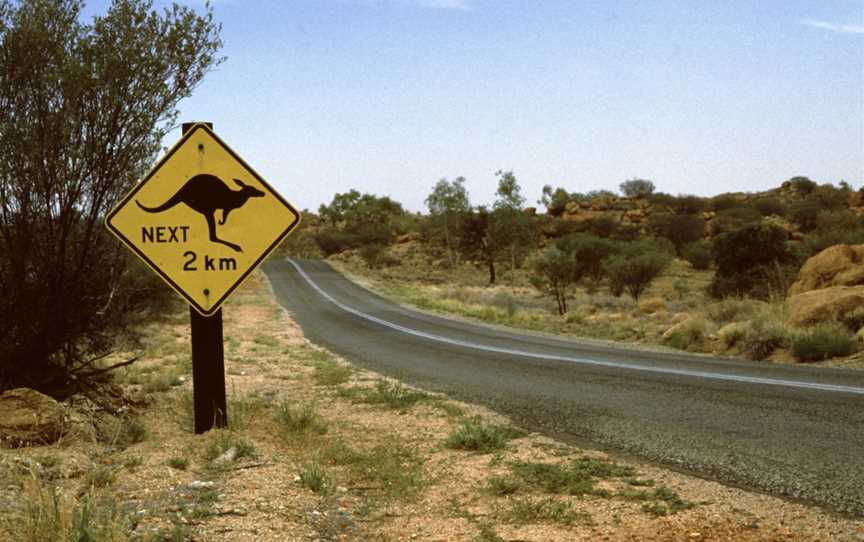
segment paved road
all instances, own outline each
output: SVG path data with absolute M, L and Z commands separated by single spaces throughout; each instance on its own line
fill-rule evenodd
M 587 344 L 560 338 L 516 333 L 432 316 L 398 306 L 345 279 L 322 261 L 269 261 L 264 267 L 280 303 L 290 311 L 309 339 L 363 366 L 419 386 L 490 407 L 514 418 L 517 422 L 568 441 L 620 451 L 714 479 L 814 503 L 845 514 L 864 516 L 864 372 L 771 365 Z

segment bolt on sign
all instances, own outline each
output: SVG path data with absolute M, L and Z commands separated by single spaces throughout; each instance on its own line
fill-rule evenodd
M 299 213 L 204 124 L 195 124 L 116 207 L 106 218 L 106 226 L 203 316 L 212 315 L 251 272 L 299 223 Z

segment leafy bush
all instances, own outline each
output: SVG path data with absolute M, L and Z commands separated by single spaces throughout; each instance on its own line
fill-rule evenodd
M 673 206 L 674 211 L 679 214 L 698 214 L 705 210 L 706 206 L 706 201 L 702 198 L 692 195 L 679 195 L 676 199 Z
M 659 250 L 656 244 L 649 241 L 638 241 L 626 244 L 621 252 L 610 257 L 603 263 L 603 268 L 609 278 L 611 291 L 618 297 L 626 290 L 636 300 L 656 277 L 668 266 L 672 259 L 670 255 Z
M 553 189 L 551 185 L 544 185 L 542 192 L 542 196 L 539 202 L 545 206 L 549 215 L 558 217 L 564 213 L 566 209 L 566 205 L 570 202 L 571 196 L 566 189 L 560 187 Z
M 858 346 L 854 337 L 842 326 L 836 323 L 822 323 L 792 335 L 792 354 L 800 362 L 811 362 L 850 355 L 856 351 Z
M 780 322 L 763 316 L 752 320 L 743 337 L 739 341 L 742 352 L 747 358 L 760 361 L 766 359 L 778 349 L 789 345 L 789 334 Z
M 553 246 L 548 248 L 542 255 L 534 259 L 531 264 L 532 274 L 530 279 L 533 286 L 542 292 L 552 297 L 556 302 L 558 314 L 563 316 L 567 311 L 567 299 L 570 291 L 579 278 L 579 273 L 574 256 Z
M 329 493 L 332 483 L 323 468 L 316 462 L 310 462 L 303 466 L 299 475 L 300 480 L 300 485 L 309 489 L 316 493 L 325 494 Z
M 785 217 L 788 212 L 788 206 L 778 198 L 774 197 L 769 197 L 765 198 L 760 198 L 754 201 L 753 204 L 754 209 L 760 213 L 763 217 L 772 215 L 776 216 Z
M 655 188 L 654 183 L 649 180 L 636 178 L 623 182 L 619 186 L 620 190 L 623 195 L 629 198 L 641 198 L 650 196 L 654 192 Z
M 758 223 L 762 220 L 762 215 L 752 207 L 742 206 L 738 206 L 718 211 L 711 223 L 711 233 L 716 236 L 724 233 L 728 233 Z
M 354 248 L 357 244 L 357 240 L 355 236 L 349 233 L 345 232 L 330 230 L 324 230 L 314 235 L 314 241 L 326 257 L 335 254 Z
M 325 422 L 317 412 L 316 408 L 314 403 L 307 402 L 297 406 L 284 399 L 277 407 L 276 412 L 276 418 L 280 426 L 286 434 L 292 436 L 300 434 L 323 434 L 327 432 L 327 426 Z
M 701 349 L 709 333 L 711 326 L 705 319 L 697 317 L 692 317 L 677 326 L 677 331 L 665 338 L 664 343 L 671 347 L 683 350 L 687 350 L 691 347 L 696 347 L 697 351 Z
M 682 248 L 686 245 L 701 240 L 704 234 L 705 226 L 705 222 L 699 215 L 685 214 L 678 215 L 674 214 L 652 214 L 648 220 L 648 228 L 657 236 L 665 238 L 672 242 L 675 247 L 676 253 L 680 253 Z
M 755 311 L 754 301 L 746 299 L 728 298 L 708 305 L 705 310 L 709 318 L 718 324 L 722 325 L 732 322 L 748 319 Z
M 520 479 L 507 475 L 503 476 L 495 475 L 491 475 L 487 480 L 487 487 L 490 492 L 495 495 L 509 495 L 515 493 L 522 486 Z
M 72 1 L 4 2 L 0 11 L 0 96 L 0 277 L 0 391 L 24 385 L 61 399 L 74 393 L 99 374 L 93 364 L 113 348 L 117 330 L 123 330 L 131 313 L 140 308 L 129 300 L 138 296 L 125 281 L 127 250 L 102 227 L 104 217 L 154 161 L 167 134 L 177 125 L 178 103 L 190 94 L 210 69 L 219 64 L 219 28 L 209 7 L 201 13 L 178 5 L 166 11 L 154 11 L 148 1 L 123 2 L 103 15 L 83 15 L 83 2 Z
M 677 198 L 667 193 L 658 192 L 652 194 L 648 199 L 655 208 L 662 207 L 666 207 L 670 211 L 675 211 L 677 204 Z
M 758 297 L 767 297 L 771 291 L 765 291 L 765 282 L 774 269 L 790 263 L 795 259 L 787 244 L 787 234 L 782 228 L 771 224 L 756 224 L 738 230 L 720 235 L 714 241 L 712 250 L 717 269 L 709 290 L 716 297 L 741 296 L 750 295 Z
M 809 194 L 817 187 L 817 183 L 804 176 L 797 176 L 792 178 L 791 178 L 783 184 L 788 183 L 797 194 L 805 196 Z
M 566 255 L 570 255 L 573 260 L 574 282 L 584 279 L 589 283 L 589 289 L 595 288 L 602 280 L 604 276 L 603 262 L 612 254 L 618 250 L 619 244 L 613 241 L 589 234 L 577 233 L 558 240 L 555 247 L 559 249 Z
M 712 198 L 710 201 L 710 209 L 718 213 L 724 210 L 730 209 L 741 206 L 741 201 L 731 194 L 722 194 Z
M 692 267 L 697 270 L 706 270 L 710 268 L 713 259 L 710 244 L 704 240 L 700 240 L 695 242 L 687 244 L 681 251 L 682 257 L 691 264 Z
M 818 224 L 817 219 L 820 212 L 824 210 L 819 201 L 808 198 L 803 200 L 794 202 L 790 205 L 789 215 L 792 222 L 798 226 L 804 232 L 809 232 L 815 230 Z
M 524 432 L 511 426 L 489 423 L 477 418 L 463 421 L 459 427 L 449 435 L 445 442 L 447 448 L 475 451 L 487 453 L 505 448 L 510 440 L 524 436 Z

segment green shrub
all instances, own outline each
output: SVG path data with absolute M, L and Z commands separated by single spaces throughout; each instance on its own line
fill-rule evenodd
M 745 299 L 733 298 L 728 298 L 711 304 L 707 306 L 705 310 L 708 317 L 719 325 L 723 325 L 732 322 L 744 320 L 752 316 L 755 310 L 755 306 L 753 302 Z
M 800 362 L 811 362 L 850 355 L 856 351 L 858 346 L 854 337 L 842 326 L 836 323 L 822 323 L 792 335 L 792 354 Z
M 716 212 L 718 212 L 741 206 L 741 202 L 734 196 L 730 194 L 720 194 L 710 199 L 710 209 Z
M 362 450 L 349 447 L 343 441 L 335 440 L 320 450 L 320 460 L 328 464 L 346 467 L 352 476 L 372 483 L 380 489 L 386 499 L 394 498 L 407 499 L 413 498 L 426 483 L 422 459 L 416 451 L 405 447 L 396 442 L 377 446 L 369 450 Z
M 651 196 L 655 190 L 655 185 L 651 180 L 634 178 L 623 182 L 619 185 L 619 189 L 624 196 L 630 198 L 645 198 Z
M 537 501 L 525 499 L 514 501 L 510 510 L 506 515 L 506 519 L 516 524 L 527 524 L 550 521 L 564 525 L 571 525 L 578 524 L 589 525 L 593 524 L 592 516 L 587 512 L 573 510 L 571 503 L 556 500 L 551 497 Z
M 839 316 L 838 321 L 844 325 L 850 332 L 855 333 L 864 327 L 864 307 L 860 307 L 843 315 Z
M 572 281 L 586 280 L 591 288 L 596 287 L 604 277 L 603 262 L 618 250 L 619 243 L 590 234 L 578 233 L 561 238 L 555 243 L 555 247 L 563 253 L 565 257 L 572 258 Z
M 385 253 L 386 247 L 384 244 L 376 243 L 362 245 L 358 250 L 358 253 L 369 269 L 376 269 L 382 266 L 382 259 Z
M 706 201 L 702 198 L 692 195 L 679 195 L 674 203 L 673 208 L 676 213 L 681 214 L 689 214 L 693 215 L 698 214 L 705 210 L 706 206 Z
M 308 402 L 298 406 L 292 405 L 289 401 L 285 400 L 278 405 L 276 411 L 276 418 L 281 428 L 289 435 L 306 434 L 321 434 L 326 433 L 327 428 L 324 422 L 317 412 L 314 403 Z
M 85 491 L 94 488 L 104 488 L 113 484 L 116 480 L 116 473 L 110 468 L 106 466 L 100 465 L 86 472 L 84 477 L 83 484 Z
M 721 234 L 733 232 L 742 228 L 754 225 L 760 223 L 762 219 L 762 215 L 752 207 L 742 206 L 737 206 L 717 212 L 711 222 L 711 231 L 714 236 Z
M 604 263 L 603 268 L 609 278 L 611 290 L 616 296 L 620 295 L 626 290 L 635 300 L 639 297 L 656 277 L 668 266 L 672 259 L 671 255 L 660 251 L 655 243 L 648 241 L 639 241 L 626 244 L 619 253 L 608 258 Z
M 789 342 L 789 334 L 781 323 L 769 318 L 763 317 L 759 317 L 752 320 L 749 327 L 745 331 L 743 338 L 739 339 L 741 346 L 742 353 L 750 359 L 757 360 L 763 360 L 768 358 L 775 350 L 788 346 Z
M 316 493 L 323 494 L 328 493 L 332 483 L 325 472 L 317 462 L 313 462 L 305 465 L 301 470 L 299 476 L 301 485 L 311 490 Z
M 693 268 L 697 270 L 705 270 L 709 269 L 713 260 L 710 245 L 708 242 L 701 240 L 687 244 L 682 248 L 681 253 L 683 258 L 690 263 Z
M 776 216 L 785 217 L 788 213 L 788 207 L 783 201 L 775 197 L 770 197 L 766 198 L 761 198 L 754 201 L 753 206 L 763 217 L 768 216 Z
M 508 442 L 512 439 L 524 436 L 524 432 L 511 426 L 488 423 L 478 418 L 462 421 L 458 428 L 449 435 L 445 442 L 447 448 L 475 451 L 487 453 L 505 448 Z
M 128 514 L 113 491 L 87 491 L 77 499 L 59 492 L 55 485 L 43 486 L 38 479 L 24 481 L 23 494 L 13 508 L 4 511 L 0 518 L 0 538 L 7 533 L 11 540 L 26 542 L 71 541 L 81 542 L 88 541 L 96 542 L 121 541 L 127 540 L 133 529 Z
M 743 296 L 768 297 L 771 293 L 771 288 L 765 287 L 775 269 L 781 269 L 795 259 L 787 244 L 787 233 L 781 227 L 771 224 L 756 224 L 738 230 L 720 235 L 714 241 L 712 250 L 716 268 L 715 275 L 709 288 L 710 293 L 716 297 Z
M 684 246 L 698 241 L 702 239 L 705 228 L 705 222 L 699 215 L 685 214 L 663 214 L 651 214 L 648 219 L 648 227 L 656 236 L 665 238 L 672 242 L 675 247 L 676 253 L 681 253 Z
M 213 461 L 223 456 L 232 449 L 233 460 L 244 458 L 255 458 L 258 454 L 257 450 L 252 442 L 236 434 L 226 430 L 216 430 L 210 432 L 209 437 L 210 441 L 204 452 L 204 458 L 208 461 Z
M 137 417 L 129 417 L 121 420 L 120 430 L 115 443 L 118 447 L 123 448 L 142 442 L 147 438 L 148 433 L 141 419 Z
M 597 479 L 632 477 L 636 471 L 631 467 L 619 465 L 587 457 L 582 457 L 569 463 L 562 464 L 530 462 L 515 462 L 512 466 L 513 472 L 527 484 L 533 487 L 537 487 L 548 493 L 572 495 L 583 495 L 596 493 L 595 484 Z
M 405 410 L 410 408 L 419 402 L 432 399 L 433 396 L 425 392 L 417 390 L 413 390 L 397 382 L 393 382 L 385 380 L 378 380 L 374 389 L 366 393 L 360 400 L 365 403 L 382 405 L 388 408 L 396 410 Z
M 319 355 L 317 359 L 312 362 L 315 369 L 314 378 L 316 384 L 324 386 L 336 386 L 348 382 L 353 371 L 350 366 L 340 364 L 328 354 L 324 353 Z
M 509 495 L 515 493 L 521 486 L 521 482 L 519 479 L 512 476 L 504 476 L 492 475 L 487 480 L 487 487 L 490 492 L 495 495 Z

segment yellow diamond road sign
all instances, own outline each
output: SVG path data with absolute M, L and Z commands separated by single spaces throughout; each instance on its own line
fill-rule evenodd
M 299 213 L 205 125 L 196 123 L 181 139 L 112 211 L 105 220 L 108 228 L 160 275 L 199 312 L 206 316 L 213 314 L 233 291 L 264 258 L 299 222 Z

